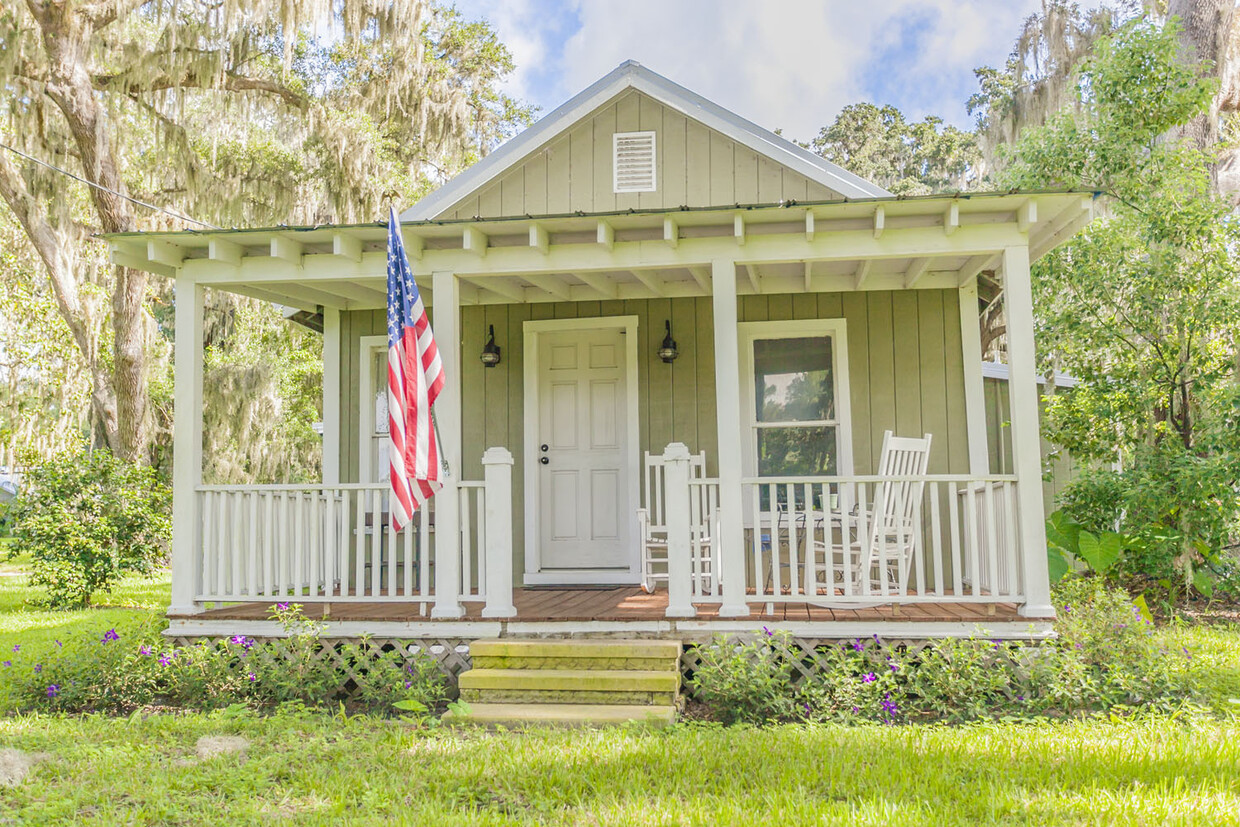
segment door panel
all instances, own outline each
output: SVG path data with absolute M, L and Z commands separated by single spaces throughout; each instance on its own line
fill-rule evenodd
M 539 358 L 537 455 L 540 571 L 570 570 L 627 571 L 632 568 L 635 551 L 629 541 L 629 518 L 628 451 L 634 450 L 635 436 L 626 418 L 627 393 L 625 335 L 620 328 L 588 328 L 538 333 Z

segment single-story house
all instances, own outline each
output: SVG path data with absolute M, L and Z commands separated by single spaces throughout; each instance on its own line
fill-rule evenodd
M 719 632 L 781 627 L 809 640 L 873 634 L 907 638 L 970 634 L 982 623 L 992 636 L 1045 635 L 1053 618 L 1047 570 L 1029 265 L 1090 221 L 1094 193 L 1006 192 L 899 197 L 629 61 L 403 212 L 401 232 L 436 334 L 448 383 L 435 409 L 448 473 L 445 487 L 403 532 L 387 527 L 386 224 L 111 235 L 112 261 L 176 279 L 176 354 L 172 636 L 271 634 L 270 603 L 299 601 L 335 635 L 458 642 L 487 637 L 614 635 L 689 640 Z M 202 307 L 206 287 L 275 302 L 320 318 L 323 330 L 323 479 L 312 485 L 212 485 L 202 482 Z M 1006 302 L 1010 449 L 1002 469 L 991 461 L 978 318 L 978 277 L 1002 283 Z

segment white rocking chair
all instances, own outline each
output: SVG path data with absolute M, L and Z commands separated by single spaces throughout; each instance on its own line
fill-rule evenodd
M 903 593 L 922 542 L 921 509 L 925 482 L 920 480 L 890 479 L 876 484 L 873 501 L 865 510 L 855 507 L 848 521 L 856 526 L 856 539 L 851 539 L 848 525 L 841 528 L 844 552 L 850 555 L 852 581 L 844 591 L 852 596 L 896 594 Z M 891 431 L 886 431 L 883 438 L 877 477 L 918 477 L 926 475 L 932 438 L 928 433 L 922 439 L 894 437 Z M 825 557 L 830 550 L 830 529 L 824 532 L 822 541 L 815 540 L 816 551 Z M 842 570 L 831 565 L 822 567 L 842 577 Z
M 668 530 L 665 509 L 664 486 L 664 463 L 661 455 L 653 455 L 647 451 L 644 455 L 643 488 L 643 507 L 637 510 L 638 537 L 641 546 L 642 588 L 646 593 L 653 593 L 658 581 L 668 582 Z M 700 593 L 711 593 L 715 590 L 717 571 L 712 537 L 716 532 L 711 530 L 715 521 L 714 509 L 710 503 L 700 502 L 692 516 L 697 518 L 692 526 L 692 548 L 698 550 L 694 568 L 699 580 Z M 690 479 L 701 479 L 705 476 L 706 456 L 704 451 L 690 456 Z

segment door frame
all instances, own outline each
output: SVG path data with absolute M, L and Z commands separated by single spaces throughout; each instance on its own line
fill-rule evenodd
M 358 366 L 359 390 L 357 399 L 359 432 L 358 437 L 358 481 L 364 483 L 371 482 L 371 476 L 370 439 L 375 428 L 374 394 L 377 389 L 372 387 L 369 361 L 369 357 L 373 350 L 380 348 L 387 350 L 388 338 L 386 334 L 359 337 L 359 361 Z
M 525 567 L 524 582 L 528 584 L 628 584 L 640 582 L 640 556 L 637 552 L 637 538 L 632 535 L 639 500 L 640 464 L 640 447 L 638 377 L 638 315 L 524 321 L 523 325 L 524 377 L 524 436 L 523 443 L 525 526 Z M 549 572 L 541 571 L 539 542 L 541 513 L 538 478 L 539 376 L 539 344 L 541 334 L 578 330 L 594 330 L 601 328 L 618 328 L 625 334 L 626 381 L 625 442 L 627 485 L 627 513 L 618 515 L 622 524 L 630 522 L 630 569 L 609 571 L 560 569 Z

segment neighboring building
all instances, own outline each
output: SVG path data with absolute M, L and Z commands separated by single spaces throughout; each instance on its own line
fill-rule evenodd
M 467 642 L 480 637 L 604 633 L 692 640 L 716 632 L 780 626 L 811 640 L 871 633 L 903 638 L 970 633 L 982 622 L 995 637 L 1045 634 L 1052 617 L 1046 563 L 1029 265 L 1090 220 L 1092 194 L 1053 192 L 896 197 L 631 62 L 624 64 L 404 213 L 404 237 L 430 310 L 449 383 L 435 410 L 451 479 L 416 525 L 396 536 L 385 529 L 385 225 L 110 235 L 113 261 L 175 278 L 177 293 L 173 578 L 170 635 L 273 634 L 265 607 L 294 599 L 329 621 L 328 635 Z M 204 485 L 201 480 L 202 306 L 206 286 L 321 314 L 324 333 L 324 479 L 318 485 Z M 991 464 L 978 325 L 977 277 L 986 271 L 1005 284 L 1011 403 L 1011 464 Z M 666 561 L 653 594 L 642 591 L 643 554 Z M 882 451 L 886 430 L 907 439 L 909 465 Z M 659 533 L 638 535 L 640 507 L 661 518 Z M 488 368 L 479 359 L 492 331 L 500 362 Z

